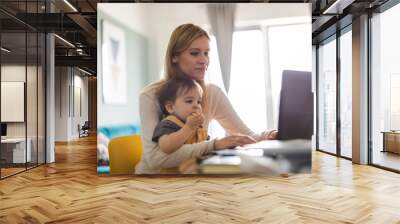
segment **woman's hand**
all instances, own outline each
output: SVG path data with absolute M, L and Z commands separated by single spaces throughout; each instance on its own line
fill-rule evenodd
M 263 132 L 258 140 L 260 141 L 267 140 L 275 140 L 277 139 L 278 131 L 276 130 L 270 130 L 272 131 L 267 131 Z
M 234 135 L 228 136 L 221 139 L 219 139 L 215 140 L 215 150 L 225 149 L 229 148 L 233 148 L 237 146 L 242 146 L 246 144 L 256 143 L 256 140 L 250 136 L 244 135 L 236 134 Z

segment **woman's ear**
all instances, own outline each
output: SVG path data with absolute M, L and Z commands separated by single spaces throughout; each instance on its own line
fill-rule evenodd
M 177 63 L 177 57 L 175 56 L 173 56 L 172 61 L 172 63 Z

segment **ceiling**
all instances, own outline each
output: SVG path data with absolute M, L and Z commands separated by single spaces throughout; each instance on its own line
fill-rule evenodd
M 96 74 L 97 40 L 97 36 L 96 32 L 97 26 L 97 3 L 103 3 L 152 2 L 156 3 L 171 2 L 188 2 L 188 0 L 157 0 L 153 1 L 147 0 L 126 1 L 110 0 L 46 0 L 0 0 L 0 27 L 2 31 L 2 46 L 8 43 L 7 48 L 12 48 L 15 56 L 26 54 L 34 53 L 37 49 L 41 50 L 44 45 L 36 42 L 36 35 L 29 35 L 25 41 L 25 31 L 54 32 L 59 36 L 55 38 L 55 43 L 56 65 L 65 66 L 78 66 Z M 367 10 L 371 10 L 385 3 L 388 0 L 338 0 L 339 4 L 334 4 L 336 0 L 272 0 L 266 1 L 260 0 L 244 1 L 236 0 L 200 1 L 195 0 L 190 2 L 256 2 L 283 3 L 312 3 L 312 28 L 313 44 L 317 43 L 336 31 L 337 27 L 348 25 L 351 21 L 351 17 Z M 29 43 L 25 49 L 25 42 Z M 341 23 L 337 23 L 340 19 Z
M 55 38 L 55 60 L 56 66 L 78 66 L 95 75 L 97 66 L 96 59 L 97 55 L 96 50 L 97 46 L 96 35 L 97 22 L 96 15 L 97 3 L 101 1 L 91 0 L 69 0 L 70 6 L 62 0 L 47 0 L 47 6 L 46 1 L 28 0 L 0 0 L 0 25 L 2 33 L 1 38 L 2 46 L 13 50 L 1 59 L 6 62 L 15 63 L 24 60 L 26 55 L 28 62 L 37 55 L 36 51 L 44 50 L 44 45 L 40 41 L 44 39 L 36 37 L 37 33 L 50 32 L 57 34 Z M 26 30 L 28 35 L 24 35 Z

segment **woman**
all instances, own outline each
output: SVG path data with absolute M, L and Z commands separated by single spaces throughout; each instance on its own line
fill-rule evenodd
M 201 28 L 192 24 L 183 24 L 175 29 L 170 38 L 165 59 L 165 75 L 164 79 L 151 84 L 142 90 L 139 100 L 140 116 L 142 132 L 143 151 L 142 158 L 135 170 L 136 174 L 153 174 L 160 173 L 162 169 L 166 169 L 176 167 L 185 160 L 203 155 L 215 150 L 230 148 L 256 142 L 261 140 L 272 139 L 276 138 L 276 132 L 267 132 L 260 134 L 253 133 L 239 118 L 225 94 L 220 88 L 212 84 L 206 84 L 204 81 L 205 75 L 209 62 L 209 35 Z M 187 76 L 199 83 L 203 90 L 203 95 L 202 106 L 205 119 L 203 127 L 207 130 L 209 123 L 212 119 L 216 119 L 230 135 L 221 139 L 214 139 L 192 144 L 185 144 L 177 150 L 171 153 L 162 151 L 157 143 L 152 141 L 152 136 L 156 125 L 160 122 L 160 118 L 162 114 L 157 98 L 156 93 L 165 82 L 176 76 Z

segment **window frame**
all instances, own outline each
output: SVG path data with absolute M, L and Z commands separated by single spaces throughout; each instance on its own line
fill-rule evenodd
M 341 78 L 340 53 L 340 37 L 348 32 L 352 32 L 352 22 L 326 38 L 320 41 L 316 45 L 316 90 L 316 147 L 316 151 L 325 153 L 341 158 L 352 161 L 352 158 L 342 155 L 341 150 L 341 120 L 340 111 L 341 113 L 340 106 L 341 102 L 340 91 Z M 319 49 L 320 45 L 328 43 L 332 41 L 336 41 L 336 102 L 336 152 L 334 153 L 330 152 L 319 147 L 320 144 L 319 139 L 320 134 L 319 125 L 319 109 L 320 104 L 319 97 L 319 92 L 320 88 L 319 81 L 319 57 L 320 57 L 318 48 Z

